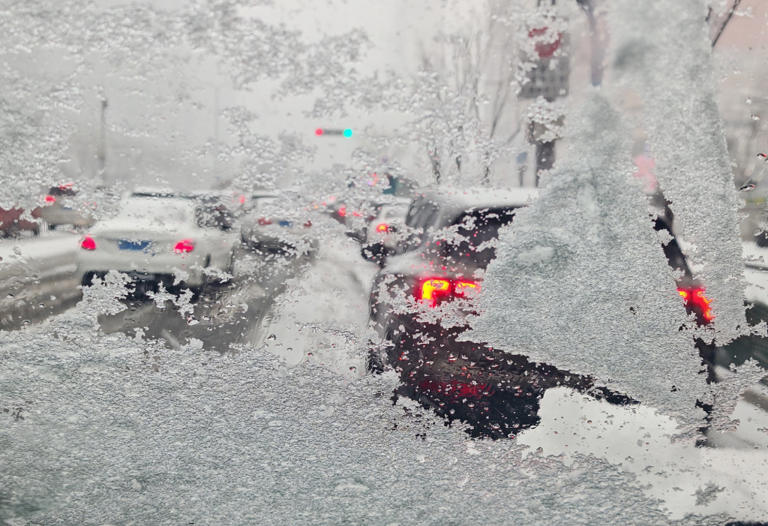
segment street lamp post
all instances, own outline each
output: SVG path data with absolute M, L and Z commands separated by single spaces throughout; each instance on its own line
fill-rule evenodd
M 108 105 L 108 100 L 102 90 L 100 93 L 100 120 L 99 141 L 97 153 L 98 170 L 98 174 L 102 184 L 106 187 L 108 183 L 106 171 L 106 112 Z

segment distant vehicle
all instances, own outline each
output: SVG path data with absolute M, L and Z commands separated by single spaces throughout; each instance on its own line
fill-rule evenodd
M 34 236 L 39 235 L 41 227 L 40 222 L 24 218 L 25 209 L 17 207 L 6 208 L 0 208 L 0 236 L 8 238 L 18 237 L 24 235 Z M 36 209 L 35 208 L 32 213 L 33 219 Z
M 391 203 L 381 205 L 377 216 L 369 224 L 361 252 L 364 258 L 375 262 L 382 263 L 387 255 L 395 252 L 399 243 L 405 239 L 405 217 L 410 204 L 410 200 L 402 200 Z
M 317 247 L 317 242 L 311 231 L 312 222 L 308 211 L 297 209 L 295 205 L 295 201 L 286 196 L 272 195 L 260 195 L 255 201 L 248 215 L 242 220 L 241 229 L 241 239 L 244 245 L 258 252 L 268 253 L 289 256 L 297 256 L 313 253 Z
M 70 226 L 76 228 L 87 228 L 94 224 L 94 218 L 68 206 L 63 203 L 64 199 L 76 196 L 77 192 L 71 183 L 66 183 L 61 185 L 49 188 L 48 192 L 44 198 L 45 204 L 32 212 L 33 217 L 40 218 L 45 224 L 48 229 L 54 230 L 62 226 Z
M 61 185 L 50 187 L 43 199 L 44 204 L 31 210 L 30 214 L 25 214 L 25 209 L 18 207 L 14 207 L 7 209 L 0 208 L 0 235 L 4 237 L 18 237 L 24 235 L 36 236 L 46 229 L 54 230 L 63 226 L 69 226 L 75 228 L 84 228 L 94 224 L 94 219 L 90 216 L 82 213 L 64 204 L 63 199 L 77 195 L 77 191 L 73 187 L 72 183 L 66 183 Z
M 747 285 L 745 292 L 746 321 L 749 326 L 756 326 L 762 323 L 768 323 L 768 248 L 758 242 L 742 242 L 742 250 L 745 264 L 744 275 Z M 725 345 L 714 350 L 711 362 L 727 371 L 732 365 L 740 365 L 749 359 L 754 359 L 764 368 L 768 369 L 768 345 L 765 338 L 759 330 L 754 333 L 741 336 Z
M 654 230 L 661 232 L 666 232 L 667 241 L 661 245 L 669 266 L 676 272 L 677 290 L 684 302 L 687 312 L 694 314 L 697 324 L 701 326 L 707 325 L 713 322 L 715 316 L 709 299 L 705 294 L 705 288 L 701 281 L 695 278 L 689 264 L 688 259 L 681 245 L 681 241 L 674 228 L 674 216 L 661 192 L 651 196 L 650 207 Z
M 136 282 L 138 291 L 163 283 L 169 289 L 185 286 L 198 290 L 210 282 L 223 281 L 232 270 L 238 238 L 233 232 L 226 212 L 217 204 L 208 204 L 185 198 L 135 195 L 124 200 L 118 217 L 97 224 L 81 239 L 78 263 L 83 285 L 91 285 L 94 276 L 102 276 L 111 269 L 129 274 Z
M 494 242 L 501 227 L 512 222 L 516 210 L 537 196 L 537 190 L 520 188 L 513 191 L 481 191 L 441 190 L 424 192 L 412 202 L 405 217 L 404 228 L 407 237 L 397 247 L 397 254 L 390 257 L 375 278 L 370 303 L 372 319 L 384 337 L 388 337 L 393 327 L 412 324 L 415 313 L 396 314 L 380 296 L 381 283 L 389 290 L 385 297 L 391 297 L 397 288 L 408 298 L 413 297 L 417 303 L 425 303 L 433 307 L 455 296 L 462 296 L 479 287 L 482 272 L 495 255 Z
M 365 241 L 367 230 L 369 225 L 377 216 L 382 203 L 378 202 L 374 202 L 360 197 L 352 197 L 348 196 L 341 198 L 337 198 L 334 196 L 322 202 L 325 212 L 335 220 L 342 224 L 346 227 L 346 234 L 350 237 L 362 243 Z

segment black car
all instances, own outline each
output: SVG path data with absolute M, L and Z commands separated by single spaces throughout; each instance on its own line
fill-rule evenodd
M 486 345 L 458 340 L 458 336 L 466 329 L 465 316 L 473 311 L 472 297 L 480 289 L 485 268 L 495 256 L 495 245 L 499 229 L 513 222 L 516 211 L 536 197 L 536 189 L 518 189 L 514 191 L 473 191 L 444 189 L 421 193 L 411 204 L 406 219 L 407 238 L 396 254 L 388 256 L 374 280 L 370 298 L 370 319 L 381 340 L 371 347 L 368 367 L 374 372 L 390 365 L 399 375 L 402 383 L 396 394 L 411 397 L 450 420 L 459 419 L 471 424 L 473 436 L 507 437 L 538 422 L 538 403 L 545 389 L 565 384 L 584 391 L 592 390 L 593 382 L 590 378 L 570 374 L 548 365 L 532 363 L 522 356 L 514 356 Z M 611 393 L 596 392 L 599 397 Z
M 495 246 L 500 229 L 513 223 L 517 211 L 537 196 L 536 189 L 517 189 L 505 191 L 442 189 L 420 193 L 409 207 L 405 227 L 408 235 L 395 254 L 387 256 L 373 282 L 369 303 L 371 323 L 380 340 L 372 343 L 369 353 L 369 369 L 375 373 L 389 366 L 400 375 L 401 385 L 395 394 L 413 398 L 451 420 L 459 419 L 472 425 L 471 435 L 496 438 L 510 436 L 539 422 L 538 407 L 545 390 L 557 386 L 567 386 L 616 403 L 635 403 L 627 397 L 596 386 L 593 378 L 575 374 L 479 343 L 461 340 L 460 336 L 467 328 L 467 316 L 475 312 L 473 297 L 481 288 L 486 267 L 495 256 Z M 694 278 L 672 228 L 673 217 L 667 206 L 651 214 L 656 231 L 666 230 L 662 247 L 669 263 L 678 277 L 678 290 L 686 307 L 700 325 L 710 324 L 714 317 L 703 287 Z

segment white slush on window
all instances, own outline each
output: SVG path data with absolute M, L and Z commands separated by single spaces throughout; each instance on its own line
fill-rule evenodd
M 706 389 L 705 377 L 691 333 L 679 328 L 688 321 L 676 284 L 649 217 L 647 198 L 633 178 L 630 152 L 616 112 L 600 94 L 592 94 L 568 120 L 565 133 L 571 138 L 560 164 L 550 176 L 538 200 L 518 212 L 513 227 L 501 230 L 497 257 L 488 268 L 480 301 L 483 314 L 474 320 L 469 338 L 577 373 L 595 376 L 600 383 L 656 407 L 662 407 L 693 425 L 704 415 L 694 407 Z

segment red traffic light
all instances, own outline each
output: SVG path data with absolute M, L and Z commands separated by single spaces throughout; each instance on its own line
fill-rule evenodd
M 315 135 L 319 136 L 323 135 L 324 131 L 322 128 L 317 128 L 315 131 Z

